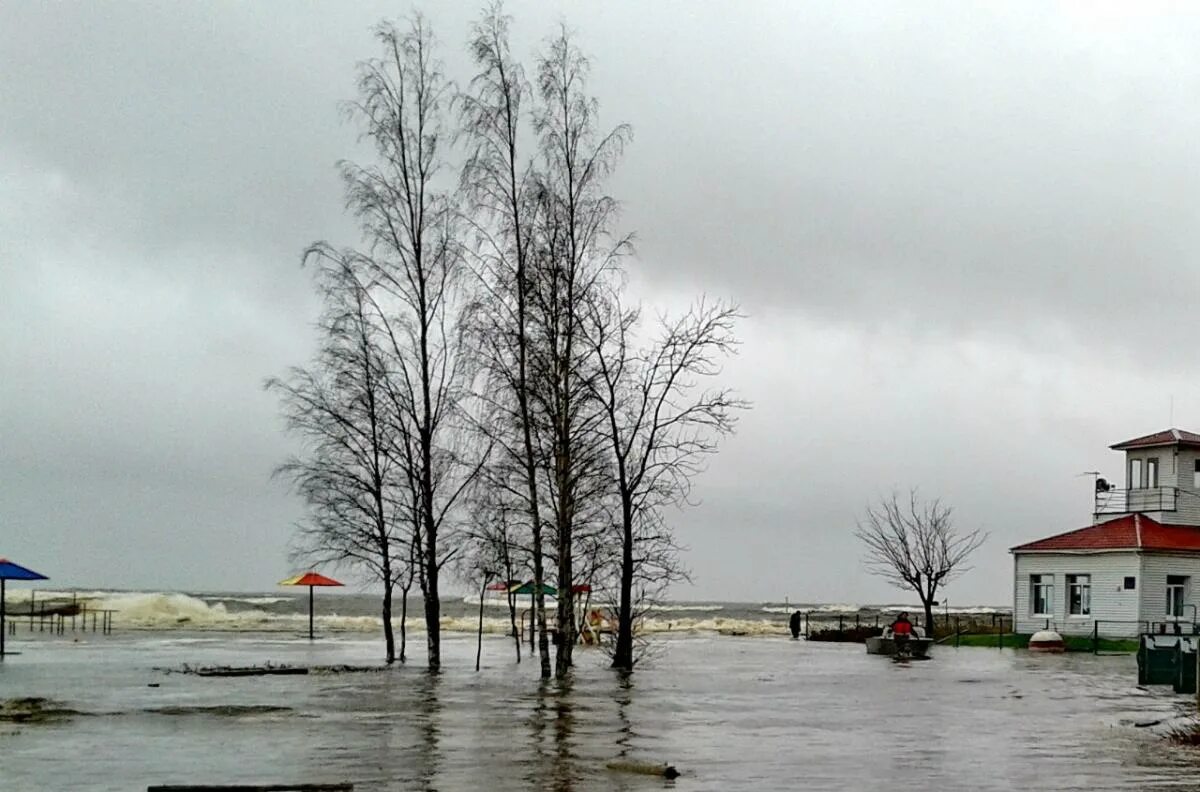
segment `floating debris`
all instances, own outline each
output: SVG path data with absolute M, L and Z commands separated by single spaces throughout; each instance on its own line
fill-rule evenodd
M 207 677 L 235 677 L 273 675 L 304 675 L 309 673 L 309 668 L 284 665 L 274 665 L 269 663 L 261 666 L 193 666 L 186 664 L 179 668 L 168 668 L 156 667 L 154 670 L 169 674 L 174 673 L 188 674 Z
M 266 705 L 211 705 L 207 706 L 170 706 L 145 709 L 144 712 L 152 714 L 180 716 L 193 715 L 211 715 L 229 717 L 240 717 L 295 712 L 292 708 L 284 706 Z
M 18 723 L 39 723 L 59 721 L 81 714 L 75 710 L 64 707 L 61 703 L 38 697 L 27 697 L 5 700 L 0 700 L 0 721 Z
M 606 765 L 608 769 L 614 771 L 662 777 L 671 780 L 679 777 L 680 773 L 674 766 L 667 764 L 659 764 L 619 760 L 610 762 Z
M 303 666 L 275 665 L 268 663 L 264 665 L 246 666 L 193 666 L 185 664 L 178 668 L 157 667 L 153 670 L 168 674 L 176 673 L 210 677 L 233 677 L 275 675 L 326 675 L 356 673 L 383 673 L 393 669 L 389 666 L 373 665 L 361 666 L 342 664 L 309 667 Z M 151 687 L 157 687 L 157 684 L 152 684 Z
M 313 666 L 309 668 L 310 673 L 323 675 L 328 674 L 361 673 L 379 673 L 391 671 L 393 667 L 376 665 L 364 666 L 358 666 L 342 664 L 337 665 L 321 666 Z

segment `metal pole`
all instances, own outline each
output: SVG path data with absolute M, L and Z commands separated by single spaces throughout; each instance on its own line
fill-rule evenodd
M 0 660 L 2 660 L 5 654 L 5 633 L 4 626 L 5 614 L 4 605 L 6 580 L 0 577 Z
M 309 587 L 310 591 L 309 604 L 310 608 L 309 619 L 309 635 L 310 641 L 314 639 L 313 623 L 314 619 L 314 599 L 313 594 L 314 588 L 311 584 Z

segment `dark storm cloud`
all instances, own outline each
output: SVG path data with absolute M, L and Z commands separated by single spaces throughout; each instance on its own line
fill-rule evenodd
M 746 347 L 728 377 L 757 407 L 696 490 L 702 503 L 677 521 L 698 586 L 680 595 L 882 600 L 900 596 L 863 577 L 849 530 L 866 497 L 915 483 L 948 499 L 964 522 L 995 534 L 957 598 L 1002 602 L 1008 595 L 1006 546 L 1087 518 L 1086 470 L 1114 464 L 1104 445 L 1167 425 L 1172 395 L 1177 423 L 1200 429 L 1200 393 L 1187 375 L 1200 270 L 1194 265 L 1200 39 L 1194 16 L 1084 4 L 910 4 L 888 7 L 801 4 L 606 4 L 600 6 L 513 4 L 517 52 L 528 53 L 565 18 L 591 56 L 605 123 L 632 122 L 636 136 L 612 185 L 639 240 L 634 281 L 647 301 L 680 306 L 701 289 L 744 303 Z M 80 584 L 256 588 L 279 578 L 297 505 L 268 474 L 290 448 L 260 381 L 311 355 L 316 304 L 297 257 L 311 239 L 353 242 L 334 163 L 365 154 L 337 107 L 353 93 L 354 62 L 375 54 L 370 25 L 409 10 L 392 4 L 24 4 L 0 7 L 0 555 L 49 559 L 59 579 Z M 428 5 L 450 75 L 464 83 L 470 5 Z

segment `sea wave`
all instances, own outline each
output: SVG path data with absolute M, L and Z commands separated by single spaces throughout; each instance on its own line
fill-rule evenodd
M 830 604 L 810 605 L 797 604 L 793 605 L 766 605 L 761 608 L 761 612 L 780 614 L 790 614 L 798 610 L 802 612 L 817 613 L 838 613 L 851 614 L 862 610 L 861 606 L 854 604 Z
M 293 601 L 294 597 L 278 596 L 242 597 L 232 596 L 200 595 L 200 599 L 212 603 L 234 602 L 257 605 L 268 605 Z
M 285 596 L 227 596 L 170 592 L 120 592 L 104 591 L 68 592 L 38 589 L 35 602 L 86 602 L 88 608 L 113 610 L 115 629 L 182 631 L 297 632 L 307 631 L 308 613 L 302 602 L 293 610 L 271 606 L 299 600 Z M 839 616 L 856 613 L 857 607 L 849 604 L 741 606 L 735 603 L 660 603 L 650 607 L 637 628 L 644 633 L 708 633 L 751 636 L 788 634 L 787 620 L 783 616 L 797 610 L 807 611 L 811 630 L 838 623 Z M 360 598 L 350 600 L 328 597 L 317 604 L 316 628 L 324 632 L 371 633 L 381 630 L 377 607 Z M 448 632 L 474 633 L 479 627 L 479 596 L 466 596 L 459 604 L 449 599 L 440 626 Z M 483 632 L 503 635 L 511 631 L 505 598 L 484 597 Z M 10 592 L 10 615 L 19 617 L 22 605 L 28 602 L 29 588 Z M 424 630 L 424 619 L 419 609 L 410 609 L 405 628 L 417 633 Z M 950 608 L 951 613 L 987 614 L 1006 612 L 998 607 Z M 902 610 L 917 611 L 913 606 L 876 606 L 869 609 L 877 613 Z M 517 604 L 521 613 L 528 611 L 528 598 Z M 401 619 L 394 617 L 393 624 L 398 627 Z M 553 602 L 549 615 L 554 616 Z

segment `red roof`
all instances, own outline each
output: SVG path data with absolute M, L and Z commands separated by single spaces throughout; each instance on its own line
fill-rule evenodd
M 1190 446 L 1200 446 L 1200 434 L 1178 429 L 1169 429 L 1140 437 L 1110 446 L 1113 450 L 1125 450 L 1137 448 L 1148 447 L 1181 445 Z
M 1091 551 L 1135 549 L 1146 550 L 1200 552 L 1200 527 L 1162 524 L 1142 514 L 1132 514 L 1123 517 L 1014 547 L 1011 552 Z

